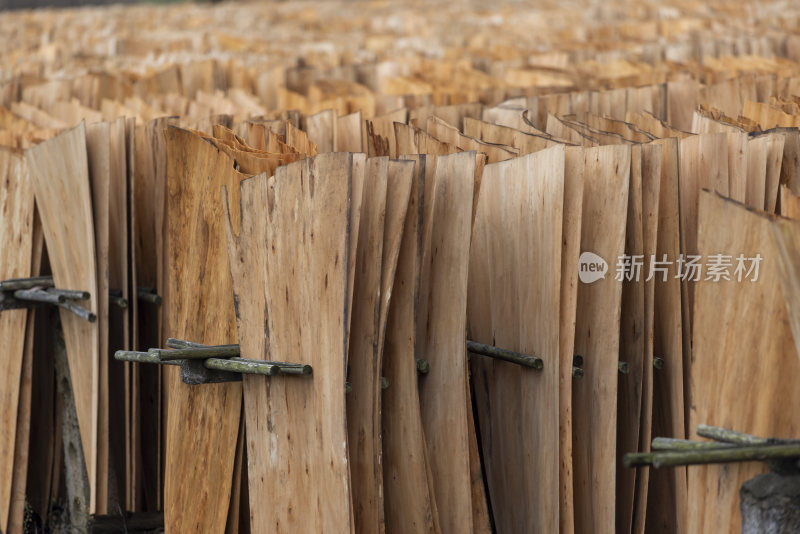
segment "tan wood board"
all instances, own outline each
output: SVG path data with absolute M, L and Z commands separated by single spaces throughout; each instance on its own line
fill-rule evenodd
M 643 368 L 645 352 L 645 280 L 647 276 L 648 257 L 644 253 L 643 218 L 643 167 L 642 145 L 634 145 L 631 150 L 630 177 L 627 210 L 627 225 L 625 237 L 625 251 L 630 267 L 621 276 L 619 260 L 615 261 L 615 276 L 622 280 L 619 360 L 628 364 L 629 374 L 619 373 L 617 382 L 616 459 L 616 525 L 619 532 L 629 532 L 632 528 L 636 471 L 624 466 L 621 459 L 624 454 L 638 450 L 642 402 Z
M 98 410 L 96 493 L 96 513 L 104 514 L 108 513 L 109 441 L 109 387 L 108 324 L 109 310 L 108 306 L 109 282 L 109 208 L 111 173 L 110 133 L 110 124 L 105 121 L 86 125 L 86 144 L 92 200 L 95 242 L 97 282 L 97 327 L 99 332 L 100 354 L 99 363 Z
M 242 183 L 242 233 L 237 237 L 230 227 L 231 257 L 246 260 L 233 272 L 244 273 L 252 260 L 250 279 L 235 275 L 240 310 L 240 338 L 243 354 L 250 357 L 311 364 L 314 371 L 313 377 L 248 377 L 246 403 L 251 513 L 251 527 L 254 532 L 315 532 L 327 529 L 338 532 L 353 532 L 345 420 L 345 379 L 348 297 L 350 191 L 353 157 L 349 154 L 327 154 L 278 168 L 275 178 L 274 201 L 270 203 L 266 176 L 261 175 Z M 268 350 L 259 354 L 248 351 L 265 349 L 268 331 Z M 243 255 L 239 251 L 252 244 L 252 250 Z M 237 214 L 229 214 L 231 222 L 239 220 Z M 288 288 L 308 288 L 291 292 Z
M 426 171 L 426 190 L 423 220 L 423 259 L 420 277 L 420 306 L 417 321 L 418 354 L 430 362 L 431 369 L 420 385 L 420 403 L 441 529 L 444 534 L 472 532 L 472 520 L 467 421 L 465 332 L 466 326 L 467 273 L 474 180 L 475 152 L 467 152 L 437 158 L 435 168 Z
M 0 362 L 0 394 L 4 408 L 0 417 L 0 433 L 2 444 L 0 451 L 0 527 L 7 532 L 15 518 L 10 515 L 13 500 L 20 498 L 13 494 L 14 489 L 13 481 L 18 464 L 17 455 L 23 452 L 17 448 L 20 433 L 28 434 L 18 426 L 29 422 L 21 422 L 17 416 L 25 402 L 23 395 L 25 387 L 23 381 L 27 323 L 29 312 L 25 309 L 0 311 L 0 334 L 4 340 L 5 354 Z M 31 276 L 33 237 L 34 199 L 32 181 L 20 151 L 2 148 L 0 152 L 0 195 L 0 247 L 4 252 L 0 261 L 0 280 Z
M 364 152 L 362 139 L 363 135 L 363 124 L 361 110 L 354 113 L 336 118 L 335 125 L 335 138 L 334 151 L 341 152 Z
M 607 272 L 604 278 L 590 284 L 579 283 L 576 311 L 575 353 L 584 357 L 585 378 L 573 382 L 573 492 L 576 532 L 610 533 L 614 531 L 616 443 L 616 414 L 621 290 L 623 285 Z M 585 150 L 584 189 L 581 238 L 581 251 L 597 254 L 606 261 L 610 270 L 624 249 L 630 166 L 630 146 L 617 145 Z
M 387 197 L 388 157 L 367 159 L 363 194 L 361 220 L 356 253 L 356 270 L 348 358 L 348 380 L 353 387 L 346 399 L 346 407 L 355 530 L 359 532 L 379 532 L 383 513 L 380 461 L 380 400 L 379 319 L 381 304 L 381 272 Z
M 565 152 L 564 191 L 562 232 L 561 271 L 559 318 L 559 521 L 559 530 L 562 534 L 574 532 L 572 442 L 572 375 L 576 319 L 576 308 L 578 289 L 578 265 L 580 250 L 584 180 L 584 149 L 579 147 L 566 147 Z
M 33 183 L 56 287 L 88 291 L 91 299 L 78 302 L 94 313 L 98 312 L 98 291 L 92 209 L 86 150 L 85 129 L 82 124 L 26 151 L 25 155 Z M 66 310 L 60 310 L 84 456 L 89 474 L 91 491 L 90 510 L 95 510 L 96 497 L 99 367 L 99 329 L 97 323 L 91 323 Z
M 168 236 L 170 336 L 208 345 L 232 343 L 236 340 L 234 302 L 221 208 L 221 185 L 235 186 L 244 176 L 234 170 L 232 161 L 209 142 L 185 130 L 170 126 L 166 131 L 168 160 L 167 179 L 169 197 Z M 166 532 L 198 531 L 219 532 L 224 531 L 229 504 L 242 397 L 240 383 L 205 384 L 201 386 L 189 386 L 181 382 L 177 373 L 170 373 L 166 380 L 169 388 L 165 459 L 164 508 Z M 203 439 L 186 439 L 187 435 L 203 436 Z
M 438 534 L 440 530 L 433 492 L 433 488 L 429 486 L 427 474 L 429 469 L 421 420 L 415 346 L 416 334 L 414 329 L 419 293 L 419 276 L 421 260 L 423 194 L 425 187 L 426 160 L 424 156 L 415 158 L 414 177 L 400 246 L 391 302 L 388 312 L 384 349 L 383 372 L 390 385 L 383 393 L 382 424 L 384 503 L 387 533 L 419 533 Z
M 734 257 L 729 280 L 702 280 L 697 286 L 693 346 L 691 427 L 704 423 L 762 436 L 794 438 L 800 430 L 794 412 L 785 407 L 800 405 L 800 393 L 796 386 L 800 377 L 800 365 L 788 320 L 778 266 L 778 252 L 773 241 L 773 228 L 780 224 L 796 243 L 800 235 L 800 225 L 794 221 L 777 221 L 746 209 L 741 205 L 708 192 L 702 192 L 700 197 L 698 250 L 705 255 L 726 254 Z M 710 531 L 735 532 L 740 531 L 739 490 L 742 483 L 766 469 L 765 465 L 757 463 L 742 463 L 720 466 L 699 466 L 689 469 L 688 478 L 688 532 Z M 745 273 L 751 262 L 746 262 L 741 283 L 735 273 L 736 257 L 741 254 L 747 259 L 762 255 L 757 280 Z
M 470 339 L 541 357 L 545 367 L 540 371 L 520 367 L 515 364 L 473 355 L 471 365 L 490 498 L 495 523 L 499 532 L 556 532 L 559 524 L 558 490 L 559 464 L 559 314 L 565 159 L 564 147 L 555 147 L 506 162 L 486 165 L 484 172 L 470 255 L 470 288 L 468 306 Z

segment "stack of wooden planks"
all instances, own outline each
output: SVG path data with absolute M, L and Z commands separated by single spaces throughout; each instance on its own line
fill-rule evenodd
M 0 368 L 0 532 L 21 532 L 34 518 L 50 526 L 67 501 L 76 464 L 87 481 L 86 507 L 91 514 L 162 511 L 167 532 L 562 532 L 739 532 L 738 486 L 765 468 L 761 464 L 637 470 L 623 468 L 622 454 L 649 450 L 652 437 L 690 438 L 701 422 L 761 435 L 798 439 L 800 358 L 800 8 L 780 2 L 668 2 L 540 3 L 534 7 L 501 0 L 491 6 L 436 3 L 301 2 L 119 7 L 3 13 L 0 40 L 0 281 L 44 274 L 60 289 L 87 291 L 78 311 L 0 310 L 0 333 L 8 348 Z M 238 344 L 243 358 L 311 365 L 312 376 L 244 375 L 241 382 L 186 385 L 176 367 L 115 361 L 114 351 L 165 347 L 169 337 L 207 345 Z M 467 340 L 534 357 L 537 364 L 524 365 L 468 351 Z M 74 418 L 56 380 L 58 331 L 63 334 Z M 65 430 L 77 424 L 78 447 Z

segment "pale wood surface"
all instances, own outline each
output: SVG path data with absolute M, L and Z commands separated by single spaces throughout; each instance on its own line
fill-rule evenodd
M 422 533 L 435 534 L 440 532 L 434 499 L 433 488 L 429 486 L 427 474 L 429 469 L 421 420 L 415 347 L 416 333 L 414 328 L 419 294 L 419 276 L 421 259 L 423 194 L 425 189 L 426 163 L 424 155 L 411 160 L 415 162 L 413 179 L 394 280 L 391 303 L 388 312 L 384 350 L 383 371 L 391 386 L 383 392 L 382 425 L 384 504 L 387 533 Z
M 4 409 L 0 413 L 0 503 L 0 526 L 5 531 L 19 519 L 11 516 L 12 501 L 20 499 L 14 493 L 13 479 L 18 465 L 23 461 L 27 467 L 27 458 L 18 458 L 19 433 L 28 434 L 25 430 L 18 427 L 18 414 L 23 412 L 25 401 L 23 375 L 27 373 L 24 369 L 30 360 L 30 354 L 25 354 L 27 322 L 30 317 L 27 309 L 3 311 L 0 315 L 0 335 L 6 348 L 4 357 L 0 361 L 0 392 Z M 34 202 L 32 181 L 21 152 L 0 147 L 0 182 L 6 185 L 0 189 L 0 248 L 4 251 L 0 260 L 0 280 L 30 276 L 32 264 Z M 27 403 L 30 404 L 30 391 L 27 390 Z M 30 387 L 30 376 L 27 380 Z M 23 436 L 26 444 L 27 436 Z
M 611 533 L 615 530 L 614 509 L 615 480 L 617 380 L 618 372 L 620 304 L 622 284 L 614 280 L 613 271 L 617 258 L 623 252 L 630 167 L 630 147 L 619 145 L 585 150 L 583 221 L 581 235 L 581 250 L 595 253 L 609 263 L 609 271 L 604 278 L 591 284 L 580 283 L 578 288 L 575 345 L 575 353 L 584 356 L 585 377 L 573 383 L 573 455 L 575 532 Z
M 556 532 L 559 522 L 558 494 L 541 488 L 541 480 L 559 480 L 559 315 L 565 156 L 563 147 L 555 147 L 506 162 L 486 165 L 484 172 L 470 255 L 470 289 L 468 306 L 470 339 L 541 357 L 545 363 L 541 372 L 523 368 L 511 363 L 474 356 L 471 363 L 489 492 L 496 526 L 500 532 Z
M 82 124 L 26 151 L 25 156 L 31 176 L 42 222 L 55 285 L 61 288 L 78 289 L 90 292 L 90 299 L 79 303 L 94 313 L 98 312 L 98 288 L 95 261 L 95 244 L 92 217 L 92 200 L 89 182 L 86 149 L 85 128 Z M 84 456 L 88 470 L 91 490 L 90 509 L 95 510 L 96 486 L 99 364 L 99 331 L 97 323 L 91 323 L 65 310 L 60 310 Z
M 733 275 L 729 281 L 704 280 L 697 284 L 695 322 L 693 331 L 692 406 L 690 427 L 704 423 L 762 436 L 793 437 L 800 430 L 792 411 L 785 408 L 800 405 L 800 394 L 796 386 L 800 376 L 800 366 L 787 316 L 777 261 L 769 259 L 778 257 L 772 234 L 773 228 L 779 224 L 797 240 L 800 235 L 800 226 L 794 221 L 775 222 L 768 217 L 746 209 L 741 205 L 704 191 L 700 196 L 698 249 L 705 254 L 725 254 L 763 257 L 756 282 L 746 279 L 740 282 Z M 713 530 L 737 532 L 741 522 L 738 499 L 739 486 L 767 468 L 758 462 L 720 466 L 700 466 L 689 469 L 688 478 L 688 532 Z M 719 482 L 724 474 L 726 483 Z
M 420 313 L 417 318 L 418 355 L 430 361 L 431 369 L 420 385 L 420 404 L 441 528 L 444 534 L 472 532 L 472 520 L 467 422 L 466 388 L 447 386 L 451 384 L 465 384 L 467 371 L 464 338 L 466 327 L 467 271 L 469 251 L 475 156 L 473 151 L 435 158 L 435 169 L 426 170 L 426 190 L 423 220 L 423 259 L 420 277 Z
M 348 436 L 355 531 L 361 532 L 380 532 L 383 505 L 380 485 L 380 412 L 379 405 L 381 368 L 379 357 L 379 318 L 381 307 L 381 274 L 387 199 L 388 157 L 367 159 L 356 260 L 356 271 L 348 359 L 348 380 L 353 386 L 346 399 Z
M 233 293 L 222 218 L 220 186 L 235 186 L 244 176 L 234 170 L 232 160 L 207 141 L 185 130 L 170 126 L 166 131 L 168 160 L 167 181 L 170 201 L 168 221 L 169 301 L 169 335 L 208 345 L 232 343 L 236 341 Z M 167 378 L 169 390 L 165 459 L 165 527 L 167 532 L 199 531 L 220 532 L 224 531 L 230 497 L 241 402 L 241 383 L 229 383 L 186 386 L 175 373 Z M 187 435 L 203 436 L 203 439 L 186 439 Z M 215 280 L 214 285 L 206 284 L 202 280 Z

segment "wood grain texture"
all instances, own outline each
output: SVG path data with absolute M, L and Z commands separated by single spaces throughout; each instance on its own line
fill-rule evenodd
M 413 181 L 399 253 L 390 306 L 388 312 L 383 364 L 383 372 L 391 386 L 383 392 L 382 425 L 384 504 L 387 533 L 417 533 L 438 534 L 440 530 L 432 486 L 428 482 L 428 465 L 420 411 L 415 345 L 416 333 L 414 328 L 419 294 L 419 276 L 421 260 L 423 193 L 425 189 L 426 157 L 420 156 L 413 159 L 415 163 Z
M 221 186 L 233 187 L 244 177 L 234 170 L 232 160 L 209 142 L 185 130 L 170 126 L 166 131 L 168 162 L 167 179 L 169 195 L 168 235 L 169 285 L 169 332 L 170 336 L 210 345 L 236 342 L 234 303 L 228 257 L 225 251 L 225 233 L 222 216 Z M 168 377 L 169 397 L 166 438 L 164 500 L 165 527 L 167 532 L 183 532 L 189 530 L 208 532 L 224 532 L 229 504 L 241 405 L 241 383 L 229 383 L 186 386 L 175 373 Z M 184 439 L 192 433 L 204 439 Z M 201 280 L 214 280 L 215 284 L 204 284 Z
M 616 450 L 616 420 L 621 284 L 607 273 L 605 278 L 590 284 L 581 283 L 578 288 L 575 342 L 574 351 L 584 357 L 585 378 L 573 383 L 573 483 L 576 532 L 610 533 L 615 531 L 614 509 Z M 630 167 L 630 147 L 621 145 L 586 149 L 584 164 L 584 200 L 582 213 L 581 250 L 593 252 L 606 260 L 610 270 L 624 250 Z
M 28 309 L 3 311 L 0 315 L 0 335 L 6 348 L 4 356 L 0 361 L 0 401 L 4 408 L 0 414 L 0 497 L 0 528 L 4 531 L 11 531 L 10 527 L 21 519 L 12 517 L 12 501 L 20 497 L 14 493 L 13 481 L 20 462 L 24 462 L 27 468 L 27 455 L 23 458 L 18 457 L 22 452 L 19 442 L 21 437 L 25 442 L 25 450 L 27 454 L 27 431 L 18 427 L 22 424 L 29 425 L 30 391 L 27 392 L 27 421 L 21 421 L 18 415 L 24 408 L 25 385 L 23 379 L 25 359 L 26 334 L 29 315 Z M 0 280 L 31 276 L 32 263 L 34 204 L 33 185 L 21 152 L 5 148 L 0 148 L 0 201 L 0 248 L 4 251 L 0 259 Z M 18 437 L 18 432 L 26 435 Z
M 98 312 L 96 263 L 91 194 L 89 182 L 86 149 L 85 128 L 82 124 L 26 151 L 25 155 L 32 178 L 55 285 L 61 288 L 78 289 L 90 292 L 90 299 L 79 303 L 94 313 Z M 89 474 L 91 491 L 90 510 L 94 511 L 96 504 L 97 429 L 99 368 L 99 331 L 97 323 L 91 323 L 65 310 L 60 310 L 84 456 Z
M 362 205 L 361 221 L 356 256 L 356 269 L 348 359 L 348 379 L 353 389 L 346 399 L 348 436 L 354 519 L 356 532 L 377 532 L 381 530 L 382 508 L 380 457 L 380 412 L 379 405 L 381 368 L 379 358 L 379 318 L 381 306 L 381 272 L 387 199 L 388 157 L 367 159 Z
M 262 175 L 243 182 L 241 234 L 237 237 L 232 224 L 229 228 L 229 250 L 234 268 L 239 306 L 240 342 L 248 357 L 312 364 L 314 377 L 253 377 L 245 386 L 252 532 L 317 532 L 328 529 L 337 532 L 353 532 L 345 418 L 345 381 L 349 253 L 350 187 L 354 158 L 349 154 L 326 154 L 278 168 L 274 181 L 274 200 L 270 202 L 266 175 Z M 250 268 L 251 279 L 240 276 Z M 231 221 L 238 220 L 238 214 L 229 213 Z
M 423 259 L 420 276 L 420 306 L 417 321 L 418 354 L 430 362 L 431 369 L 420 385 L 420 404 L 441 528 L 444 534 L 472 532 L 472 520 L 467 422 L 466 387 L 451 387 L 455 384 L 466 384 L 467 372 L 464 336 L 466 328 L 467 268 L 468 264 L 474 179 L 475 152 L 465 152 L 436 158 L 436 164 L 430 175 L 426 171 L 426 189 L 423 222 Z
M 556 532 L 559 527 L 558 493 L 542 487 L 542 481 L 557 482 L 559 475 L 559 316 L 565 159 L 564 147 L 555 147 L 506 162 L 486 165 L 484 172 L 470 255 L 469 330 L 471 339 L 544 358 L 544 370 L 536 371 L 505 362 L 477 356 L 472 357 L 471 366 L 492 512 L 498 532 Z
M 642 400 L 643 367 L 645 351 L 645 286 L 647 258 L 644 254 L 643 217 L 643 177 L 641 145 L 634 145 L 631 150 L 630 179 L 627 209 L 627 224 L 625 236 L 625 254 L 632 258 L 641 257 L 642 265 L 638 274 L 632 269 L 622 283 L 619 360 L 628 363 L 629 374 L 618 374 L 616 436 L 616 524 L 619 532 L 629 532 L 632 528 L 636 471 L 624 466 L 621 459 L 624 454 L 638 450 Z
M 564 193 L 562 231 L 561 276 L 559 320 L 559 533 L 568 534 L 574 532 L 573 489 L 572 433 L 572 372 L 575 336 L 577 295 L 578 291 L 578 272 L 577 268 L 580 252 L 583 196 L 584 188 L 584 150 L 578 147 L 566 147 L 565 154 Z
M 99 365 L 97 459 L 96 488 L 96 509 L 99 514 L 108 514 L 109 442 L 109 388 L 108 327 L 109 307 L 108 302 L 109 288 L 109 215 L 110 185 L 111 181 L 110 124 L 106 122 L 98 122 L 86 126 L 86 145 L 92 200 L 95 242 L 97 285 L 97 323 L 100 352 Z
M 702 280 L 697 286 L 693 339 L 691 427 L 704 423 L 762 436 L 794 438 L 800 432 L 795 410 L 786 408 L 800 406 L 800 393 L 796 386 L 800 377 L 800 365 L 788 320 L 772 232 L 775 226 L 784 225 L 783 230 L 790 233 L 794 243 L 800 238 L 800 227 L 796 221 L 777 221 L 749 210 L 739 204 L 708 192 L 700 194 L 698 248 L 702 254 L 727 254 L 735 257 L 742 253 L 747 258 L 762 255 L 757 281 L 744 277 L 740 283 L 731 270 L 731 280 Z M 688 470 L 688 491 L 690 506 L 688 510 L 688 532 L 710 531 L 736 532 L 740 530 L 739 489 L 742 483 L 767 469 L 763 463 L 743 463 L 720 466 L 699 466 Z
M 657 273 L 654 279 L 653 302 L 654 311 L 652 355 L 665 359 L 665 369 L 655 371 L 649 363 L 650 353 L 645 353 L 646 360 L 644 390 L 652 389 L 650 409 L 646 404 L 648 397 L 644 395 L 642 431 L 640 438 L 640 450 L 649 451 L 651 438 L 659 436 L 685 438 L 684 386 L 680 280 L 676 277 L 678 266 L 673 262 L 668 264 L 666 279 Z M 668 533 L 685 533 L 686 508 L 688 504 L 686 490 L 686 468 L 678 467 L 666 470 L 639 469 L 637 484 L 637 497 L 634 520 L 634 532 L 638 534 L 648 531 Z M 654 142 L 661 147 L 661 169 L 657 229 L 656 260 L 661 261 L 679 257 L 680 252 L 678 192 L 678 140 L 673 138 Z M 651 424 L 646 423 L 649 416 Z

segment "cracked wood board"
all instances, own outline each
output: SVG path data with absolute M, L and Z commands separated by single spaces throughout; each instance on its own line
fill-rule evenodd
M 88 173 L 85 128 L 83 124 L 71 129 L 26 151 L 25 156 L 33 183 L 56 287 L 89 291 L 90 299 L 76 303 L 98 313 L 98 291 L 91 194 Z M 91 490 L 90 512 L 96 509 L 96 499 L 99 366 L 99 331 L 97 323 L 91 323 L 62 308 L 60 314 L 64 335 L 84 457 L 88 469 Z
M 545 367 L 539 372 L 510 363 L 478 356 L 472 356 L 471 364 L 489 493 L 495 524 L 499 532 L 556 532 L 559 527 L 558 483 L 559 477 L 559 321 L 565 154 L 565 147 L 553 147 L 530 155 L 485 166 L 474 229 L 470 259 L 469 326 L 471 339 L 543 358 Z
M 327 529 L 337 532 L 354 532 L 345 420 L 345 377 L 348 322 L 351 176 L 354 167 L 352 154 L 326 154 L 277 168 L 272 199 L 265 174 L 241 182 L 241 218 L 224 204 L 229 219 L 228 238 L 234 284 L 238 295 L 240 339 L 243 357 L 312 364 L 314 377 L 245 377 L 245 393 L 252 532 L 317 532 Z
M 236 335 L 233 294 L 221 208 L 221 186 L 236 186 L 244 176 L 234 170 L 233 161 L 209 141 L 178 127 L 167 127 L 166 134 L 168 160 L 167 179 L 169 199 L 168 232 L 169 295 L 169 336 L 209 345 L 235 343 Z M 169 388 L 165 459 L 164 510 L 166 532 L 200 531 L 205 532 L 222 532 L 225 528 L 230 498 L 242 397 L 240 383 L 222 383 L 191 386 L 182 383 L 177 373 L 169 373 L 166 381 Z M 186 435 L 194 435 L 197 439 L 186 439 Z M 233 209 L 238 218 L 239 205 Z

